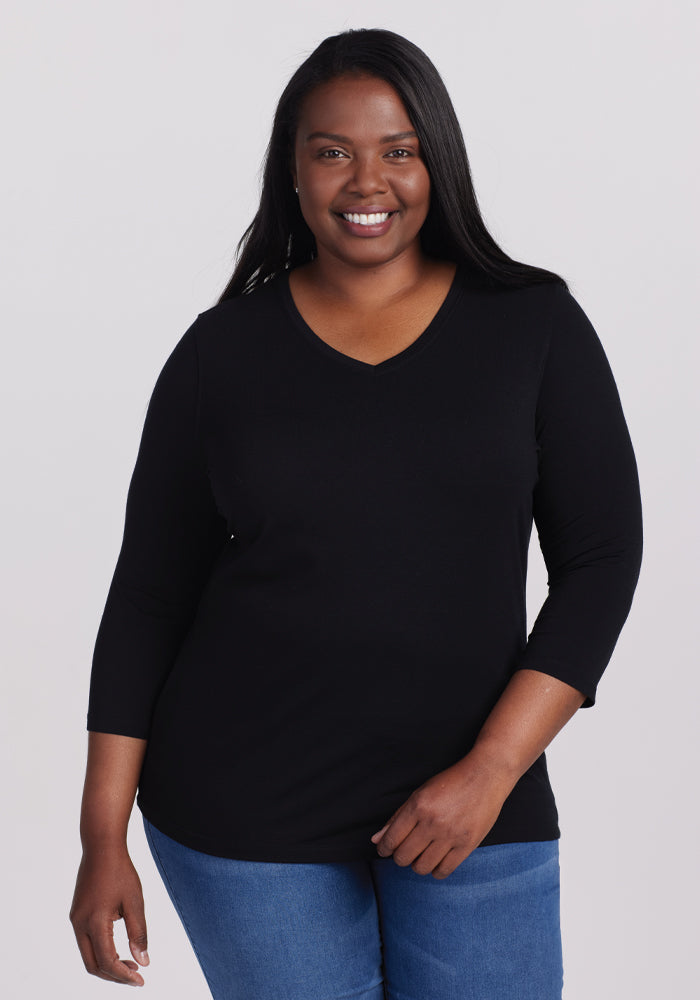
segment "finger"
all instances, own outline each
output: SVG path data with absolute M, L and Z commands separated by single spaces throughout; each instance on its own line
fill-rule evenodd
M 433 870 L 431 874 L 437 879 L 443 879 L 447 877 L 462 863 L 471 852 L 470 850 L 452 848 L 444 857 Z
M 399 817 L 406 808 L 406 803 L 403 803 L 390 817 L 381 829 L 376 832 L 370 839 L 376 844 L 381 838 L 387 830 Z
M 78 946 L 86 969 L 88 973 L 106 981 L 116 982 L 116 980 L 110 975 L 104 973 L 99 969 L 90 938 L 86 935 L 76 935 Z
M 412 867 L 416 874 L 423 875 L 431 874 L 435 868 L 439 865 L 449 850 L 449 845 L 439 841 L 432 841 L 418 857 L 412 862 Z
M 150 961 L 147 950 L 148 945 L 147 932 L 142 899 L 124 912 L 124 919 L 131 953 L 135 960 L 142 966 L 147 966 Z
M 393 859 L 398 866 L 405 867 L 411 864 L 418 858 L 431 842 L 431 836 L 426 832 L 424 827 L 416 826 L 393 852 Z
M 405 813 L 396 816 L 387 826 L 380 840 L 376 843 L 377 851 L 381 857 L 389 857 L 395 850 L 410 834 L 415 827 L 417 823 L 416 819 Z
M 111 920 L 108 928 L 104 926 L 98 928 L 90 934 L 92 944 L 99 971 L 112 978 L 118 982 L 143 985 L 144 981 L 140 973 L 132 968 L 132 963 L 127 964 L 119 958 L 114 944 Z

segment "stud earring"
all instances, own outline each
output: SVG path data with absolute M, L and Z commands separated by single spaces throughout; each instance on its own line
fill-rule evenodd
M 298 196 L 298 191 L 299 191 L 298 187 L 295 187 L 295 192 Z

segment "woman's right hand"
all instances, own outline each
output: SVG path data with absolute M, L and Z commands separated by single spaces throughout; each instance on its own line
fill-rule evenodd
M 146 748 L 146 740 L 90 731 L 88 741 L 88 756 L 80 822 L 83 851 L 70 912 L 70 917 L 84 964 L 88 972 L 104 980 L 141 986 L 145 983 L 137 968 L 149 964 L 143 897 L 141 883 L 127 850 L 127 828 Z M 123 917 L 134 961 L 118 958 L 113 939 L 113 923 Z
M 70 911 L 70 918 L 85 967 L 89 973 L 105 980 L 137 986 L 145 985 L 137 967 L 149 965 L 147 950 L 147 933 L 141 882 L 125 846 L 84 852 L 79 868 L 73 900 Z M 114 944 L 113 933 L 114 920 L 124 919 L 130 950 L 135 961 L 119 958 Z

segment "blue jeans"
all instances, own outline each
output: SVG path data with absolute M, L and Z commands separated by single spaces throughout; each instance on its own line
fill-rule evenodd
M 215 1000 L 458 1000 L 561 1000 L 563 976 L 559 919 L 559 871 L 558 840 L 479 847 L 444 881 L 397 866 L 392 858 L 336 863 L 281 863 L 232 860 L 204 854 L 177 843 L 144 819 L 145 832 L 158 870 L 190 940 Z

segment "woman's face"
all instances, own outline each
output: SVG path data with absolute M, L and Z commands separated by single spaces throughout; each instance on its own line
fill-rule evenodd
M 326 254 L 353 266 L 376 266 L 406 254 L 421 254 L 419 232 L 427 216 L 430 202 L 430 177 L 422 158 L 419 141 L 401 99 L 391 85 L 381 79 L 369 76 L 346 75 L 322 84 L 308 94 L 302 105 L 295 141 L 293 176 L 304 218 L 315 237 L 319 259 Z

